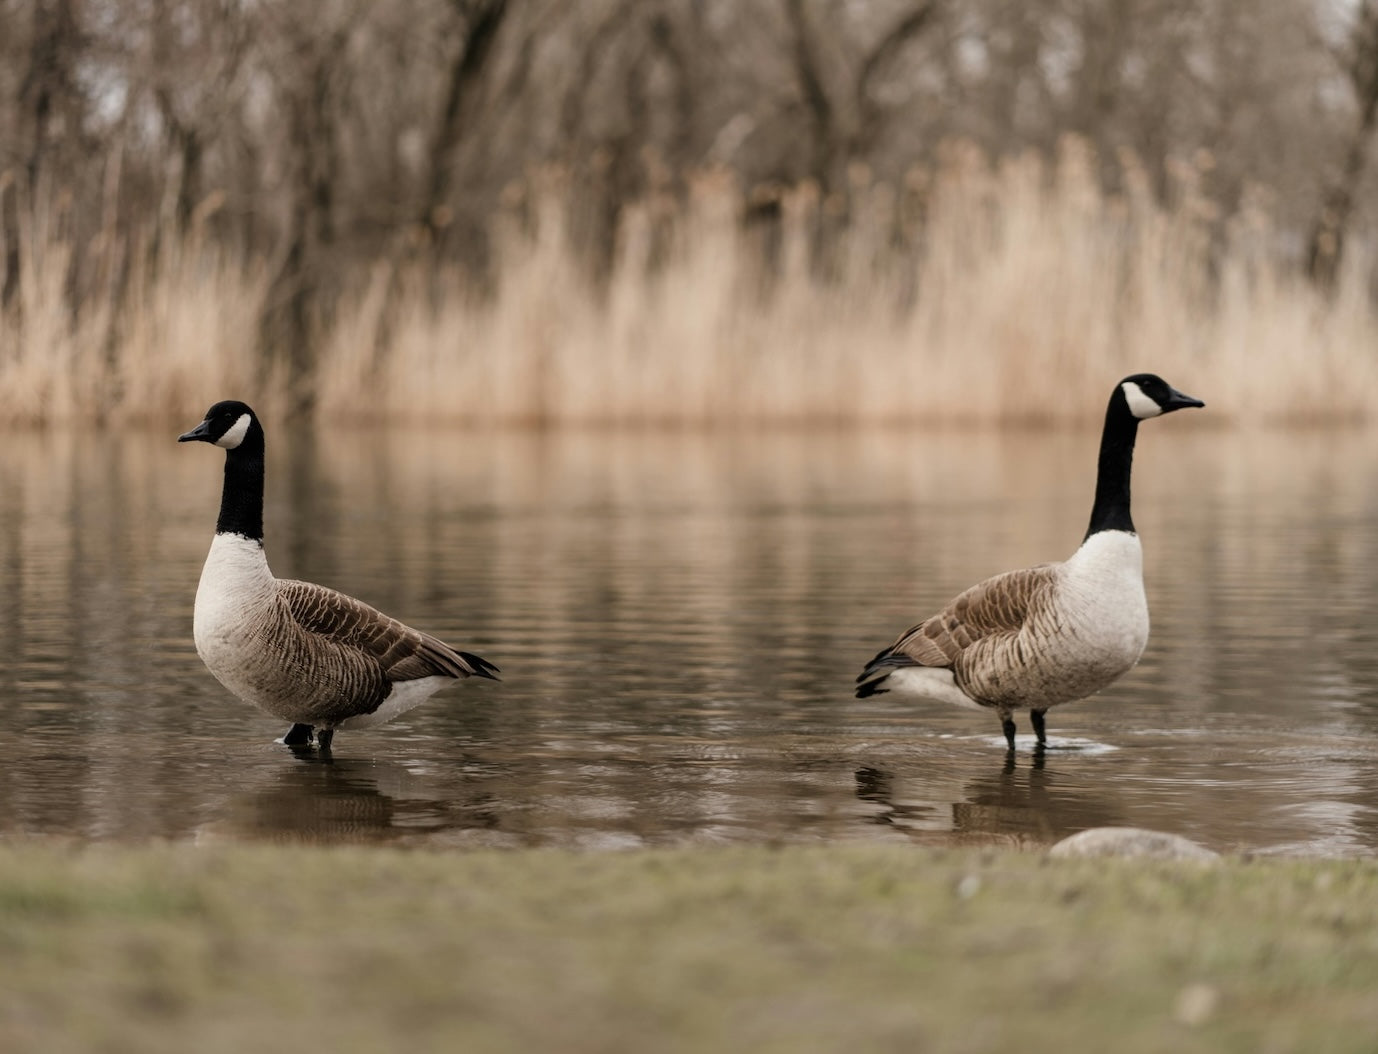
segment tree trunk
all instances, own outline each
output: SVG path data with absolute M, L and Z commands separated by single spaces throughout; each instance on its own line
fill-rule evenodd
M 1367 162 L 1367 156 L 1375 124 L 1378 120 L 1378 9 L 1371 0 L 1365 0 L 1358 13 L 1352 37 L 1349 76 L 1359 107 L 1358 118 L 1347 144 L 1341 170 L 1323 191 L 1321 211 L 1313 226 L 1308 249 L 1308 274 L 1321 288 L 1332 289 L 1340 270 L 1345 242 L 1356 204 L 1357 193 Z

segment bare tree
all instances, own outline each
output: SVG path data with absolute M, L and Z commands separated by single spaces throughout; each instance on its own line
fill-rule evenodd
M 825 30 L 813 24 L 816 18 L 830 17 L 826 6 L 811 14 L 804 0 L 785 0 L 785 10 L 790 30 L 790 45 L 799 92 L 808 120 L 810 151 L 808 173 L 825 195 L 845 188 L 845 167 L 854 160 L 867 160 L 885 128 L 886 109 L 875 93 L 879 81 L 895 67 L 909 45 L 934 22 L 939 13 L 938 0 L 913 3 L 877 31 L 873 30 L 869 42 L 840 56 L 840 68 L 830 79 L 822 54 L 822 40 Z M 837 36 L 835 26 L 825 31 Z
M 304 12 L 285 6 L 270 10 L 270 28 L 285 44 L 284 62 L 271 67 L 286 132 L 278 147 L 285 155 L 285 227 L 270 295 L 270 308 L 261 325 L 262 344 L 267 359 L 282 358 L 286 364 L 291 407 L 298 412 L 309 411 L 316 336 L 328 320 L 336 293 L 332 257 L 338 230 L 337 202 L 342 160 L 340 152 L 340 105 L 349 71 L 344 57 L 356 22 L 350 11 L 321 28 L 318 12 Z
M 419 0 L 397 5 L 325 0 L 307 6 L 281 0 L 0 0 L 0 305 L 13 311 L 33 217 L 44 216 L 71 246 L 67 294 L 75 312 L 85 296 L 123 297 L 120 270 L 137 251 L 159 260 L 162 246 L 195 233 L 265 263 L 273 288 L 259 328 L 264 354 L 285 361 L 301 406 L 307 406 L 318 338 L 339 299 L 362 286 L 378 261 L 420 269 L 444 262 L 484 275 L 491 229 L 505 189 L 549 162 L 563 167 L 577 234 L 592 266 L 608 266 L 628 204 L 649 195 L 680 200 L 701 165 L 730 166 L 748 190 L 743 207 L 769 230 L 779 185 L 813 181 L 827 202 L 814 229 L 815 260 L 826 263 L 833 238 L 855 220 L 854 172 L 898 182 L 911 166 L 936 162 L 947 138 L 970 140 L 992 155 L 1053 150 L 1068 131 L 1095 145 L 1107 183 L 1119 177 L 1121 152 L 1133 153 L 1160 195 L 1170 195 L 1183 158 L 1198 166 L 1193 191 L 1208 196 L 1223 227 L 1251 184 L 1275 188 L 1278 213 L 1316 281 L 1329 283 L 1378 201 L 1368 156 L 1378 115 L 1378 1 L 1285 0 L 1262 6 L 1234 0 L 868 0 L 867 4 L 804 0 L 741 4 L 738 0 Z M 377 346 L 389 340 L 385 309 Z
M 508 9 L 507 0 L 451 0 L 463 23 L 463 39 L 451 64 L 445 96 L 430 148 L 428 176 L 417 222 L 433 240 L 438 239 L 453 218 L 449 207 L 454 171 L 454 153 L 465 133 L 472 127 L 478 109 L 481 86 Z
M 51 190 L 53 181 L 61 182 L 70 161 L 82 150 L 84 97 L 76 81 L 76 69 L 85 43 L 77 0 L 36 0 L 22 18 L 20 12 L 7 12 L 6 22 L 20 46 L 10 58 L 22 62 L 22 73 L 14 87 L 11 119 L 6 122 L 13 138 L 6 157 L 8 173 L 0 182 L 0 230 L 4 243 L 4 273 L 0 288 L 0 305 L 12 302 L 21 271 L 20 192 L 24 192 L 30 201 L 40 184 Z
M 1330 286 L 1337 275 L 1365 169 L 1375 124 L 1378 120 L 1378 6 L 1371 0 L 1362 0 L 1356 12 L 1350 35 L 1340 58 L 1356 104 L 1356 116 L 1342 144 L 1343 156 L 1339 170 L 1327 182 L 1323 191 L 1322 206 L 1311 231 L 1307 263 L 1310 276 L 1322 285 Z

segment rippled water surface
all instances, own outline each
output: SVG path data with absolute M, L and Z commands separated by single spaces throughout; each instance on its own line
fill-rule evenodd
M 92 840 L 295 840 L 430 845 L 587 847 L 836 840 L 1043 843 L 1092 825 L 1131 824 L 1177 831 L 1221 850 L 1363 854 L 1378 848 L 1378 437 L 1364 432 L 1220 433 L 1173 418 L 1143 428 L 1135 475 L 1135 518 L 1144 539 L 1153 635 L 1140 667 L 1099 696 L 1049 713 L 1053 747 L 1039 763 L 1028 750 L 1026 714 L 1016 761 L 1008 766 L 995 716 L 850 694 L 858 667 L 899 631 L 984 575 L 1070 554 L 1089 514 L 1095 434 L 837 433 L 475 435 L 461 432 L 270 432 L 266 546 L 276 573 L 340 587 L 503 667 L 503 684 L 465 682 L 382 729 L 338 733 L 331 762 L 274 743 L 286 728 L 229 697 L 199 664 L 190 637 L 192 599 L 215 519 L 223 455 L 161 434 L 14 435 L 0 447 L 0 830 Z

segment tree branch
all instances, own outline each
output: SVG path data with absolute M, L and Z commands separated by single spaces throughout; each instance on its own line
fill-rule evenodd
M 858 128 L 854 141 L 853 153 L 865 155 L 869 151 L 878 134 L 882 119 L 881 108 L 874 98 L 873 85 L 909 43 L 926 29 L 937 10 L 937 0 L 928 0 L 907 13 L 881 38 L 862 63 L 857 79 L 856 93 L 859 112 Z

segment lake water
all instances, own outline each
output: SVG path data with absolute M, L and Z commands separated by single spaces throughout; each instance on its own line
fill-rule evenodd
M 1035 760 L 1025 714 L 1012 767 L 993 715 L 851 694 L 860 665 L 901 630 L 986 574 L 1069 555 L 1086 527 L 1097 435 L 1089 433 L 762 432 L 716 436 L 665 434 L 270 431 L 266 545 L 275 572 L 339 587 L 502 667 L 504 683 L 467 681 L 381 729 L 338 733 L 330 762 L 274 743 L 286 728 L 231 698 L 199 664 L 191 639 L 192 598 L 216 517 L 223 457 L 216 449 L 176 444 L 175 433 L 8 434 L 0 451 L 0 832 L 93 840 L 366 842 L 415 846 L 587 847 L 862 840 L 934 844 L 1043 844 L 1086 827 L 1120 823 L 1176 831 L 1222 851 L 1354 855 L 1378 849 L 1378 437 L 1364 432 L 1225 432 L 1173 417 L 1143 427 L 1135 474 L 1135 518 L 1144 540 L 1153 634 L 1141 665 L 1101 695 L 1050 712 L 1051 751 Z

